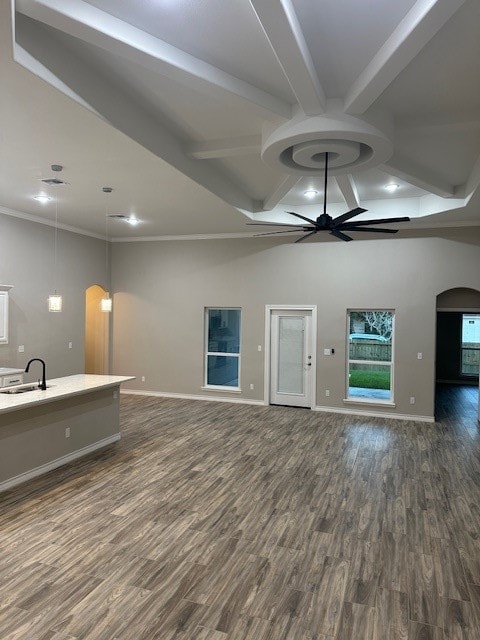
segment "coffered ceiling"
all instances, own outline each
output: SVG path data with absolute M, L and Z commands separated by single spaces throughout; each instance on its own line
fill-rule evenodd
M 13 0 L 0 2 L 2 94 L 0 98 L 0 212 L 52 220 L 56 210 L 61 224 L 94 234 L 104 234 L 106 214 L 134 215 L 141 222 L 134 228 L 117 219 L 108 222 L 108 235 L 119 238 L 252 234 L 251 221 L 289 221 L 288 208 L 313 218 L 322 213 L 324 155 L 329 152 L 328 212 L 335 216 L 358 205 L 368 210 L 366 218 L 410 216 L 412 228 L 480 225 L 480 5 L 479 0 L 371 0 L 360 3 L 356 0 L 232 0 Z M 48 188 L 39 180 L 52 177 L 51 163 L 64 166 L 60 176 L 68 185 Z M 51 198 L 44 206 L 33 198 L 41 192 Z M 318 192 L 310 201 L 303 195 L 308 189 Z M 384 189 L 392 182 L 399 186 L 393 193 Z M 105 196 L 101 186 L 111 186 L 114 192 Z

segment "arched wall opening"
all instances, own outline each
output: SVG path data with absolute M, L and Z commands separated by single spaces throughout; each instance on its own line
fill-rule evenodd
M 92 285 L 86 289 L 85 305 L 85 373 L 90 374 L 109 374 L 109 326 L 110 314 L 105 312 L 101 311 L 101 301 L 105 296 L 107 292 L 104 288 L 99 285 Z
M 479 381 L 480 359 L 480 291 L 475 289 L 458 287 L 444 291 L 437 296 L 436 359 L 435 365 L 436 395 L 436 405 L 435 414 L 438 415 L 439 410 L 440 396 L 448 397 L 450 403 L 457 403 L 465 406 L 451 407 L 452 411 L 463 412 L 468 404 L 472 405 L 472 399 L 475 393 L 474 401 L 478 411 L 478 395 L 471 387 L 478 387 Z M 463 392 L 460 387 L 465 387 Z M 451 389 L 448 393 L 448 385 Z

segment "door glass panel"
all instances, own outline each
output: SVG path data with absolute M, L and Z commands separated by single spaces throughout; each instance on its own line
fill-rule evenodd
M 305 318 L 301 316 L 296 317 L 279 317 L 278 370 L 278 378 L 277 390 L 279 393 L 304 394 L 304 363 L 305 359 L 304 346 Z

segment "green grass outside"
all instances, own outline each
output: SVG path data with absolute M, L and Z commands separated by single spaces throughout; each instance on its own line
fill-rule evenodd
M 390 371 L 369 371 L 353 370 L 350 375 L 349 382 L 349 387 L 356 387 L 376 389 L 390 389 Z

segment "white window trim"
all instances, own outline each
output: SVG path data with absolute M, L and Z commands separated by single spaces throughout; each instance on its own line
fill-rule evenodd
M 204 308 L 204 383 L 201 387 L 202 390 L 207 390 L 229 392 L 237 393 L 241 392 L 240 379 L 241 381 L 241 359 L 242 337 L 242 309 L 239 307 L 230 307 L 210 306 Z M 240 311 L 239 353 L 219 352 L 214 352 L 208 351 L 209 310 L 217 310 Z M 208 385 L 208 356 L 217 356 L 238 357 L 238 379 L 239 383 L 236 387 L 225 385 Z
M 395 342 L 395 310 L 386 308 L 351 308 L 347 309 L 346 322 L 346 373 L 345 377 L 346 381 L 345 396 L 343 402 L 351 403 L 394 406 L 395 408 L 394 395 L 394 374 L 395 352 L 394 346 Z M 392 313 L 392 332 L 391 355 L 391 362 L 381 361 L 350 360 L 349 354 L 350 352 L 349 346 L 350 324 L 350 314 L 356 312 L 363 312 L 366 311 L 387 311 Z M 357 364 L 366 364 L 390 366 L 390 398 L 386 399 L 378 398 L 360 398 L 349 396 L 349 367 L 350 363 Z

